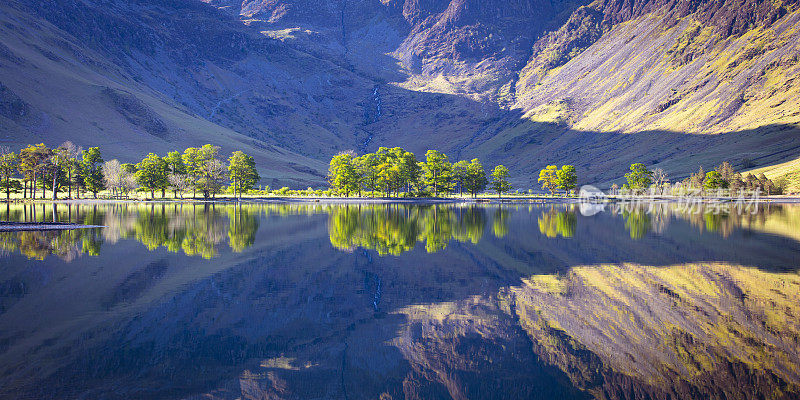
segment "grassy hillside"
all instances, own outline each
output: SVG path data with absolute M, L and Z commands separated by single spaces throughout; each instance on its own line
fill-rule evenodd
M 520 189 L 535 187 L 538 170 L 549 164 L 576 164 L 582 182 L 610 186 L 634 161 L 665 169 L 675 181 L 702 166 L 709 169 L 728 159 L 738 168 L 779 164 L 800 157 L 800 85 L 796 85 L 800 70 L 800 14 L 794 1 L 764 3 L 748 1 L 754 11 L 744 16 L 727 1 L 708 0 L 674 8 L 669 1 L 650 0 L 629 11 L 619 0 L 587 2 L 516 2 L 511 6 L 490 2 L 400 6 L 395 2 L 354 1 L 338 11 L 299 0 L 247 2 L 180 0 L 137 0 L 115 3 L 74 0 L 6 2 L 0 8 L 0 129 L 3 141 L 14 146 L 42 141 L 54 146 L 67 139 L 84 146 L 102 146 L 106 156 L 132 162 L 150 151 L 161 153 L 209 142 L 255 154 L 266 185 L 324 186 L 326 165 L 332 155 L 342 150 L 373 151 L 380 146 L 403 146 L 422 156 L 427 149 L 442 149 L 453 159 L 481 158 L 488 167 L 503 163 L 512 168 L 512 182 Z
M 169 151 L 210 143 L 221 146 L 224 155 L 238 149 L 254 155 L 262 175 L 267 177 L 263 184 L 293 184 L 298 186 L 320 182 L 324 163 L 247 136 L 212 122 L 166 96 L 139 83 L 137 78 L 101 54 L 79 46 L 77 40 L 44 21 L 32 19 L 27 15 L 3 4 L 0 15 L 7 23 L 0 27 L 0 102 L 0 128 L 3 144 L 18 148 L 31 143 L 43 142 L 55 147 L 68 139 L 84 147 L 100 146 L 106 159 L 117 158 L 124 162 L 139 161 L 148 151 L 164 155 Z

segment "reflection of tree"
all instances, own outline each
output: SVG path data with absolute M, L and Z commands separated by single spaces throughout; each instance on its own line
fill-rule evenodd
M 416 211 L 412 212 L 409 208 L 396 206 L 352 206 L 348 205 L 331 209 L 329 221 L 329 236 L 332 244 L 336 247 L 342 249 L 352 249 L 356 247 L 375 249 L 379 254 L 384 255 L 388 254 L 397 255 L 412 249 L 416 243 L 419 230 L 418 220 L 419 216 Z
M 28 204 L 9 204 L 0 210 L 0 218 L 10 221 L 69 221 L 81 224 L 107 226 L 103 229 L 45 232 L 3 232 L 1 251 L 17 251 L 31 258 L 42 259 L 52 254 L 69 261 L 82 254 L 98 255 L 103 243 L 115 243 L 120 239 L 136 240 L 151 250 L 164 248 L 171 252 L 210 258 L 219 254 L 219 246 L 226 241 L 232 251 L 240 252 L 254 245 L 260 219 L 271 215 L 280 216 L 329 214 L 329 238 L 334 247 L 345 249 L 360 247 L 376 250 L 380 254 L 397 255 L 410 250 L 421 241 L 430 253 L 444 249 L 451 240 L 475 243 L 481 240 L 487 228 L 488 209 L 480 206 L 419 205 L 239 204 L 123 203 L 78 205 Z M 800 240 L 796 227 L 800 222 L 800 207 L 762 206 L 757 213 L 714 212 L 710 206 L 698 212 L 687 211 L 670 204 L 658 204 L 621 212 L 631 238 L 638 239 L 650 232 L 661 232 L 673 217 L 689 221 L 697 229 L 729 235 L 735 230 L 744 228 L 776 233 Z M 550 208 L 538 218 L 539 231 L 547 237 L 573 237 L 576 225 L 576 213 L 571 209 Z M 493 210 L 491 227 L 494 236 L 502 238 L 509 233 L 510 208 L 504 207 Z
M 259 226 L 258 219 L 254 217 L 248 209 L 239 205 L 235 207 L 226 207 L 229 222 L 228 235 L 228 243 L 231 249 L 235 252 L 240 252 L 254 244 L 255 240 L 255 235 Z
M 66 261 L 71 261 L 81 254 L 98 255 L 102 241 L 99 237 L 96 230 L 64 230 L 62 231 L 34 231 L 12 232 L 3 232 L 2 238 L 3 244 L 3 250 L 8 251 L 18 250 L 23 255 L 31 259 L 43 260 L 50 255 L 54 255 Z
M 485 209 L 473 206 L 465 209 L 462 208 L 455 211 L 458 215 L 455 229 L 453 231 L 453 238 L 461 242 L 466 242 L 468 241 L 476 245 L 482 238 L 484 234 L 486 222 Z
M 550 238 L 554 238 L 560 235 L 561 237 L 570 238 L 574 236 L 577 219 L 574 211 L 561 210 L 557 212 L 554 208 L 550 208 L 550 210 L 542 213 L 538 220 L 539 232 Z
M 42 208 L 35 213 L 37 205 L 23 205 L 3 213 L 7 220 L 28 221 L 32 219 L 48 221 L 72 221 L 80 224 L 105 226 L 107 228 L 55 231 L 3 232 L 3 246 L 0 250 L 11 251 L 15 250 L 32 259 L 43 259 L 49 255 L 55 255 L 69 262 L 79 254 L 98 255 L 104 239 L 113 244 L 120 239 L 132 239 L 141 243 L 150 251 L 163 247 L 170 251 L 211 258 L 218 254 L 218 246 L 227 237 L 231 250 L 239 252 L 253 245 L 258 227 L 258 212 L 268 212 L 268 208 L 258 205 L 218 206 L 214 205 L 190 206 L 164 204 L 105 204 L 97 205 Z M 227 225 L 222 212 L 228 217 Z
M 431 206 L 370 205 L 353 206 L 346 205 L 329 209 L 329 234 L 332 245 L 337 248 L 350 250 L 356 247 L 376 250 L 381 255 L 391 254 L 396 255 L 412 250 L 418 241 L 425 243 L 426 250 L 431 253 L 444 249 L 452 239 L 477 243 L 483 235 L 485 227 L 485 215 L 483 209 L 472 207 L 464 209 L 435 205 Z
M 622 212 L 625 220 L 625 225 L 629 232 L 632 239 L 642 239 L 649 231 L 650 233 L 652 227 L 650 215 L 643 209 L 637 209 L 635 210 Z
M 734 230 L 734 223 L 727 213 L 712 213 L 708 212 L 703 214 L 705 229 L 710 232 L 715 232 L 720 234 L 724 237 L 728 237 Z
M 447 246 L 448 242 L 453 238 L 453 226 L 455 217 L 453 211 L 447 207 L 441 207 L 434 205 L 433 207 L 429 207 L 422 212 L 420 240 L 425 242 L 426 249 L 429 253 L 433 253 L 443 249 Z
M 185 228 L 186 234 L 182 241 L 181 246 L 185 254 L 192 256 L 197 255 L 207 259 L 215 257 L 218 254 L 217 245 L 223 240 L 225 228 L 221 216 L 216 206 L 206 204 L 202 207 L 191 206 L 191 212 L 179 215 L 185 218 Z
M 508 222 L 510 211 L 499 208 L 494 212 L 493 225 L 493 233 L 495 237 L 501 238 L 505 237 L 508 232 Z

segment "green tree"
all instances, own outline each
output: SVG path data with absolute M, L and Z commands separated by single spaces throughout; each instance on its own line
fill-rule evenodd
M 392 148 L 381 147 L 376 154 L 380 161 L 378 168 L 378 186 L 387 196 L 391 196 L 392 192 L 399 191 L 403 183 L 401 173 L 401 169 L 400 160 L 404 152 L 402 148 L 398 147 Z
M 377 192 L 380 188 L 380 166 L 382 163 L 381 157 L 377 154 L 373 153 L 368 153 L 354 159 L 354 165 L 356 168 L 356 180 L 358 183 L 359 187 L 371 192 L 373 197 L 375 192 Z
M 556 165 L 549 165 L 540 171 L 539 175 L 538 182 L 542 184 L 542 189 L 548 190 L 552 195 L 559 186 L 558 169 Z
M 168 170 L 171 173 L 181 175 L 187 173 L 187 168 L 184 162 L 182 155 L 179 151 L 173 151 L 168 153 L 164 160 L 167 164 Z
M 189 182 L 193 190 L 192 198 L 196 197 L 196 191 L 198 187 L 199 176 L 202 172 L 200 149 L 195 147 L 188 147 L 184 152 L 182 156 L 188 177 Z
M 228 169 L 229 173 L 229 177 L 234 189 L 234 195 L 238 194 L 240 199 L 243 191 L 250 190 L 260 178 L 257 171 L 255 162 L 253 157 L 246 154 L 240 151 L 235 151 L 229 159 L 229 164 Z
M 502 197 L 502 193 L 507 192 L 511 190 L 511 186 L 507 179 L 509 174 L 509 170 L 503 165 L 499 165 L 494 168 L 491 174 L 492 178 L 491 188 L 498 194 L 498 197 Z
M 103 178 L 101 166 L 104 163 L 98 147 L 93 147 L 82 151 L 81 169 L 85 188 L 89 191 L 93 193 L 94 198 L 97 198 L 97 194 L 105 188 Z
M 66 167 L 69 161 L 69 155 L 66 148 L 62 146 L 52 150 L 47 161 L 46 171 L 50 176 L 48 182 L 52 191 L 52 200 L 56 200 L 60 184 L 66 180 Z
M 400 177 L 405 186 L 406 192 L 410 192 L 412 187 L 418 186 L 421 173 L 421 168 L 414 153 L 405 151 L 401 156 L 399 160 L 400 170 Z
M 121 167 L 122 169 L 131 174 L 135 174 L 137 171 L 137 169 L 136 164 L 130 163 L 125 163 L 121 165 Z
M 164 159 L 153 153 L 149 153 L 146 158 L 137 164 L 136 180 L 140 186 L 150 191 L 152 199 L 154 196 L 154 192 L 159 189 L 162 190 L 162 199 L 164 196 L 164 191 L 168 185 L 168 167 L 167 163 Z
M 455 184 L 458 189 L 460 197 L 461 195 L 462 197 L 465 186 L 465 181 L 467 177 L 469 163 L 465 160 L 461 160 L 453 164 L 453 179 Z
M 723 188 L 727 186 L 727 182 L 723 180 L 722 176 L 719 172 L 715 171 L 710 171 L 706 173 L 703 185 L 707 189 L 711 190 Z
M 630 166 L 630 171 L 625 176 L 627 180 L 627 184 L 628 188 L 634 191 L 640 191 L 646 189 L 652 184 L 653 174 L 643 163 L 635 163 Z
M 424 180 L 426 185 L 433 190 L 434 196 L 438 197 L 439 192 L 450 192 L 452 185 L 452 165 L 446 155 L 436 150 L 428 150 L 426 154 L 426 160 L 422 166 L 424 173 Z
M 31 186 L 30 191 L 32 199 L 35 199 L 36 193 L 37 179 L 41 176 L 50 152 L 50 149 L 42 143 L 35 145 L 30 145 L 20 151 L 20 161 L 19 168 L 26 183 L 31 181 Z M 27 189 L 24 193 L 24 198 L 27 194 Z
M 19 165 L 19 158 L 16 153 L 10 150 L 10 148 L 4 146 L 0 148 L 0 174 L 4 182 L 4 186 L 6 193 L 7 201 L 10 201 L 10 196 L 12 188 L 11 179 L 15 174 Z
M 337 193 L 346 195 L 344 197 L 349 197 L 350 193 L 359 190 L 359 175 L 356 167 L 354 158 L 352 152 L 344 152 L 336 155 L 332 158 L 329 167 L 329 173 L 328 178 L 331 186 Z
M 477 159 L 473 159 L 467 166 L 466 173 L 464 179 L 464 187 L 473 197 L 476 197 L 477 193 L 485 190 L 488 183 L 485 171 L 481 162 Z
M 386 196 L 391 196 L 392 192 L 399 188 L 400 178 L 400 165 L 390 158 L 386 158 L 383 163 L 379 164 L 378 183 L 379 187 L 382 189 Z
M 558 184 L 558 188 L 565 191 L 567 194 L 577 188 L 577 175 L 575 167 L 572 165 L 565 165 L 557 171 Z

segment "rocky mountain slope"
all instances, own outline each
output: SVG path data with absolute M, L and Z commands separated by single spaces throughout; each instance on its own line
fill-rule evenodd
M 486 1 L 345 0 L 325 3 L 311 0 L 100 0 L 16 0 L 0 5 L 0 127 L 3 141 L 15 145 L 37 141 L 57 144 L 66 139 L 107 148 L 107 156 L 131 161 L 151 150 L 159 152 L 207 142 L 222 144 L 225 150 L 241 148 L 256 154 L 267 185 L 323 185 L 327 158 L 340 150 L 370 151 L 379 146 L 403 146 L 420 153 L 430 148 L 444 149 L 452 158 L 483 157 L 488 165 L 504 163 L 514 167 L 517 187 L 533 187 L 535 171 L 549 163 L 576 163 L 583 182 L 607 183 L 621 175 L 632 160 L 664 168 L 677 178 L 728 159 L 737 167 L 771 165 L 800 155 L 798 61 L 798 1 L 710 0 Z
M 214 399 L 379 398 L 597 398 L 604 399 L 707 398 L 746 399 L 757 393 L 773 399 L 796 399 L 800 390 L 798 363 L 800 279 L 793 256 L 800 248 L 795 232 L 770 232 L 776 222 L 792 226 L 798 215 L 794 209 L 740 218 L 751 223 L 750 229 L 732 232 L 735 240 L 723 239 L 724 232 L 701 232 L 707 221 L 702 214 L 685 214 L 703 225 L 681 217 L 662 220 L 672 239 L 650 235 L 620 243 L 629 233 L 625 219 L 601 213 L 602 222 L 579 216 L 574 235 L 595 240 L 552 239 L 535 230 L 537 216 L 509 209 L 475 209 L 475 215 L 489 226 L 505 225 L 503 239 L 494 228 L 478 234 L 476 242 L 453 240 L 432 254 L 421 244 L 397 258 L 361 248 L 341 251 L 330 245 L 335 206 L 263 205 L 223 206 L 211 215 L 197 219 L 197 210 L 141 205 L 142 214 L 101 206 L 90 213 L 111 228 L 101 231 L 102 251 L 95 257 L 82 257 L 72 264 L 54 256 L 47 267 L 14 252 L 3 274 L 0 322 L 9 328 L 0 332 L 0 398 L 210 398 Z M 166 227 L 180 226 L 182 220 L 198 224 L 188 237 L 221 238 L 232 217 L 256 217 L 257 239 L 239 253 L 227 252 L 218 241 L 219 257 L 207 261 L 165 251 L 145 251 L 143 246 L 166 238 L 151 214 Z M 440 208 L 439 221 L 463 211 Z

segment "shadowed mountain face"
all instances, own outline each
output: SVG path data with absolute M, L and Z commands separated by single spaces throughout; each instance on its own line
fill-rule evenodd
M 584 217 L 574 207 L 447 207 L 318 205 L 177 206 L 100 204 L 55 210 L 59 220 L 91 221 L 109 226 L 103 230 L 43 234 L 36 238 L 15 233 L 3 237 L 5 255 L 0 261 L 0 398 L 210 398 L 225 399 L 386 398 L 695 399 L 796 398 L 800 390 L 798 363 L 800 280 L 798 269 L 797 207 L 771 207 L 754 214 L 715 213 L 709 208 L 694 214 L 658 205 L 651 214 L 642 209 Z M 19 206 L 9 211 L 15 219 L 52 219 L 52 210 Z
M 516 184 L 524 188 L 536 185 L 527 178 L 549 163 L 575 163 L 586 182 L 604 182 L 621 175 L 632 160 L 660 167 L 680 178 L 702 165 L 707 169 L 728 158 L 737 166 L 768 165 L 798 157 L 798 38 L 800 15 L 796 1 L 515 1 L 454 0 L 450 1 L 173 0 L 95 1 L 77 0 L 13 1 L 0 4 L 0 123 L 4 142 L 17 146 L 42 140 L 54 146 L 68 139 L 82 145 L 101 145 L 109 158 L 133 161 L 148 151 L 164 152 L 207 142 L 220 144 L 225 152 L 240 148 L 255 155 L 267 185 L 322 185 L 328 158 L 340 150 L 372 151 L 379 146 L 402 146 L 421 154 L 429 148 L 441 148 L 453 158 L 483 157 L 489 164 L 502 163 L 514 166 Z

